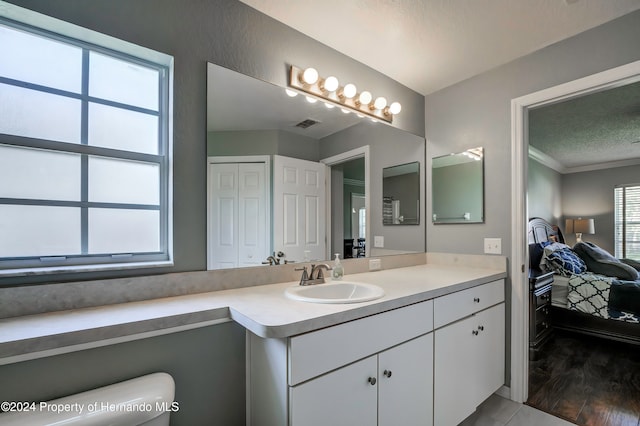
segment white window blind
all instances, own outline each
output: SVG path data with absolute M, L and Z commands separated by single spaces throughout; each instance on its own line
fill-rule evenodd
M 615 256 L 621 258 L 640 259 L 640 183 L 633 185 L 621 185 L 614 188 L 615 208 Z
M 39 269 L 44 273 L 60 270 L 84 270 L 89 266 L 139 263 L 144 266 L 170 261 L 170 137 L 169 114 L 170 72 L 168 64 L 157 62 L 8 20 L 0 19 L 0 173 L 0 274 Z

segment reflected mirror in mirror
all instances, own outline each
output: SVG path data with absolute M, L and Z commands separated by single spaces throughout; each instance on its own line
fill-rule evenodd
M 483 148 L 477 147 L 458 153 L 432 158 L 432 181 L 433 223 L 437 224 L 458 223 L 484 223 L 484 207 Z
M 418 162 L 414 162 L 390 167 L 383 168 L 383 225 L 415 225 L 419 224 L 420 202 L 420 166 Z
M 341 112 L 338 108 L 330 109 L 320 101 L 311 104 L 302 93 L 290 98 L 284 88 L 208 63 L 207 109 L 207 249 L 208 269 L 233 268 L 292 262 L 331 260 L 334 253 L 341 253 L 341 258 L 424 252 L 425 244 L 424 229 L 405 234 L 382 227 L 382 169 L 389 165 L 418 161 L 424 168 L 425 154 L 425 139 L 397 129 L 391 126 Z M 369 243 L 375 235 L 384 237 L 384 247 L 375 247 Z M 353 240 L 351 247 L 346 247 L 347 240 Z M 357 174 L 351 169 L 357 163 Z

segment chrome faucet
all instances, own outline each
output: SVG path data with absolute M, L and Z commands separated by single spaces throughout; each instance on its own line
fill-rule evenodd
M 320 264 L 316 265 L 312 264 L 310 273 L 307 272 L 307 267 L 297 268 L 293 270 L 298 271 L 302 271 L 302 275 L 299 284 L 302 286 L 325 283 L 323 272 L 323 269 L 327 271 L 333 269 L 327 264 Z
M 263 261 L 262 264 L 267 264 L 271 266 L 276 265 L 280 265 L 281 260 L 283 260 L 285 265 L 289 262 L 288 261 L 284 259 L 282 259 L 285 255 L 282 251 L 278 251 L 276 255 L 276 251 L 271 255 L 267 257 L 266 261 Z
M 267 261 L 263 261 L 262 264 L 268 264 L 271 266 L 280 264 L 280 259 L 272 255 L 271 255 L 265 260 Z

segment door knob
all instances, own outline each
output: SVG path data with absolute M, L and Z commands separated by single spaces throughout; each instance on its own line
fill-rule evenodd
M 477 330 L 472 330 L 472 334 L 477 336 L 479 333 L 479 331 Z
M 392 375 L 392 371 L 388 370 L 384 370 L 383 375 L 388 378 L 390 378 Z
M 375 377 L 369 377 L 368 379 L 368 383 L 372 384 L 370 385 L 375 385 L 377 381 Z

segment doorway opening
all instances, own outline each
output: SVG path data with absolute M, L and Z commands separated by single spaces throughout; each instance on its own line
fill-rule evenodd
M 367 257 L 366 242 L 370 240 L 370 176 L 369 145 L 367 145 L 338 155 L 320 160 L 331 169 L 327 176 L 327 231 L 327 259 L 332 258 L 338 252 L 342 258 Z
M 511 317 L 511 399 L 518 402 L 526 402 L 528 395 L 529 328 L 528 265 L 527 222 L 529 217 L 527 199 L 529 135 L 528 124 L 528 114 L 531 109 L 571 99 L 612 88 L 622 86 L 640 80 L 640 60 L 632 63 L 527 95 L 512 100 L 511 110 L 512 115 L 512 245 L 510 274 L 512 282 Z

